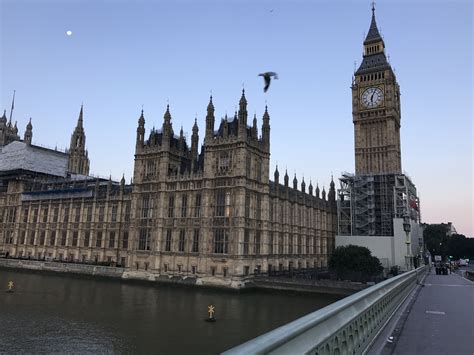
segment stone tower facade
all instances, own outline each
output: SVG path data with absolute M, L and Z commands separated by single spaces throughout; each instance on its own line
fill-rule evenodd
M 83 126 L 83 107 L 81 104 L 81 107 L 78 119 L 77 124 L 71 137 L 70 145 L 69 149 L 68 170 L 71 173 L 73 173 L 87 176 L 89 173 L 89 164 L 88 153 L 85 148 L 85 144 L 86 138 Z
M 356 175 L 392 173 L 401 173 L 400 122 L 401 118 L 400 101 L 400 90 L 395 74 L 386 58 L 384 41 L 378 30 L 375 18 L 375 9 L 372 7 L 372 18 L 370 28 L 364 43 L 364 51 L 363 60 L 354 77 L 352 87 L 353 116 L 355 143 L 355 159 Z
M 187 144 L 182 128 L 178 134 L 174 133 L 170 108 L 166 108 L 161 129 L 153 129 L 145 139 L 145 118 L 143 112 L 138 119 L 132 201 L 132 218 L 135 222 L 130 235 L 135 250 L 128 261 L 130 267 L 147 270 L 164 275 L 190 275 L 199 277 L 204 283 L 214 283 L 235 287 L 255 273 L 327 266 L 328 256 L 333 249 L 336 226 L 335 190 L 332 185 L 332 200 L 312 194 L 312 185 L 308 194 L 304 191 L 306 187 L 304 181 L 299 192 L 296 177 L 291 188 L 288 184 L 288 176 L 285 174 L 285 185 L 279 185 L 277 171 L 275 182 L 270 181 L 269 171 L 270 149 L 270 116 L 266 106 L 259 133 L 256 116 L 249 120 L 245 92 L 242 91 L 237 112 L 231 117 L 224 116 L 217 126 L 212 96 L 207 106 L 203 144 L 198 152 L 199 131 L 196 121 L 192 129 L 191 146 Z

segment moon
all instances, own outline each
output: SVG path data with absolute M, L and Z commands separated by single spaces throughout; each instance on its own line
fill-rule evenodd
M 71 30 L 67 30 L 66 33 L 67 36 L 71 36 L 72 35 L 72 31 Z

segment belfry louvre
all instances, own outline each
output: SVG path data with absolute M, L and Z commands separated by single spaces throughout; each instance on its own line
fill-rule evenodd
M 12 257 L 91 263 L 104 263 L 124 268 L 129 277 L 152 279 L 166 278 L 185 279 L 192 283 L 239 288 L 259 273 L 326 266 L 334 245 L 337 223 L 335 188 L 332 180 L 328 192 L 293 178 L 291 186 L 286 171 L 281 184 L 277 167 L 270 181 L 270 116 L 266 106 L 259 135 L 256 115 L 248 124 L 247 101 L 243 90 L 235 117 L 223 117 L 216 131 L 212 96 L 208 102 L 203 143 L 199 147 L 199 129 L 195 120 L 189 147 L 182 129 L 178 136 L 173 132 L 171 112 L 167 106 L 161 130 L 152 129 L 145 140 L 145 119 L 143 110 L 138 120 L 133 181 L 129 184 L 90 176 L 82 107 L 71 140 L 70 148 L 64 152 L 48 149 L 32 144 L 32 123 L 28 124 L 23 141 L 18 135 L 18 129 L 3 115 L 0 119 L 0 250 Z

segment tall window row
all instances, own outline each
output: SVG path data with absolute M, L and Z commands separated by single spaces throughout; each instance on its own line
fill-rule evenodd
M 191 194 L 183 194 L 179 195 L 175 193 L 170 193 L 168 197 L 168 208 L 167 217 L 169 218 L 180 217 L 184 218 L 189 217 L 201 217 L 201 211 L 202 197 L 201 193 Z M 190 204 L 194 202 L 193 206 Z M 178 197 L 178 203 L 176 200 Z M 177 208 L 177 211 L 174 210 Z

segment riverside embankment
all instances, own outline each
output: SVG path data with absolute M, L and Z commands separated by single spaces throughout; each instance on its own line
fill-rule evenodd
M 29 270 L 39 272 L 44 272 L 81 275 L 91 277 L 104 277 L 119 280 L 140 281 L 154 283 L 160 283 L 184 285 L 191 285 L 207 287 L 224 288 L 239 290 L 262 289 L 284 291 L 302 292 L 331 294 L 341 296 L 347 296 L 367 287 L 365 284 L 344 281 L 326 280 L 317 280 L 297 278 L 259 276 L 242 283 L 242 287 L 238 288 L 227 287 L 224 283 L 211 280 L 205 280 L 186 275 L 175 276 L 163 275 L 147 271 L 139 270 L 130 270 L 126 268 L 74 263 L 53 261 L 43 261 L 5 258 L 7 259 L 0 259 L 0 268 L 7 268 L 19 270 Z

